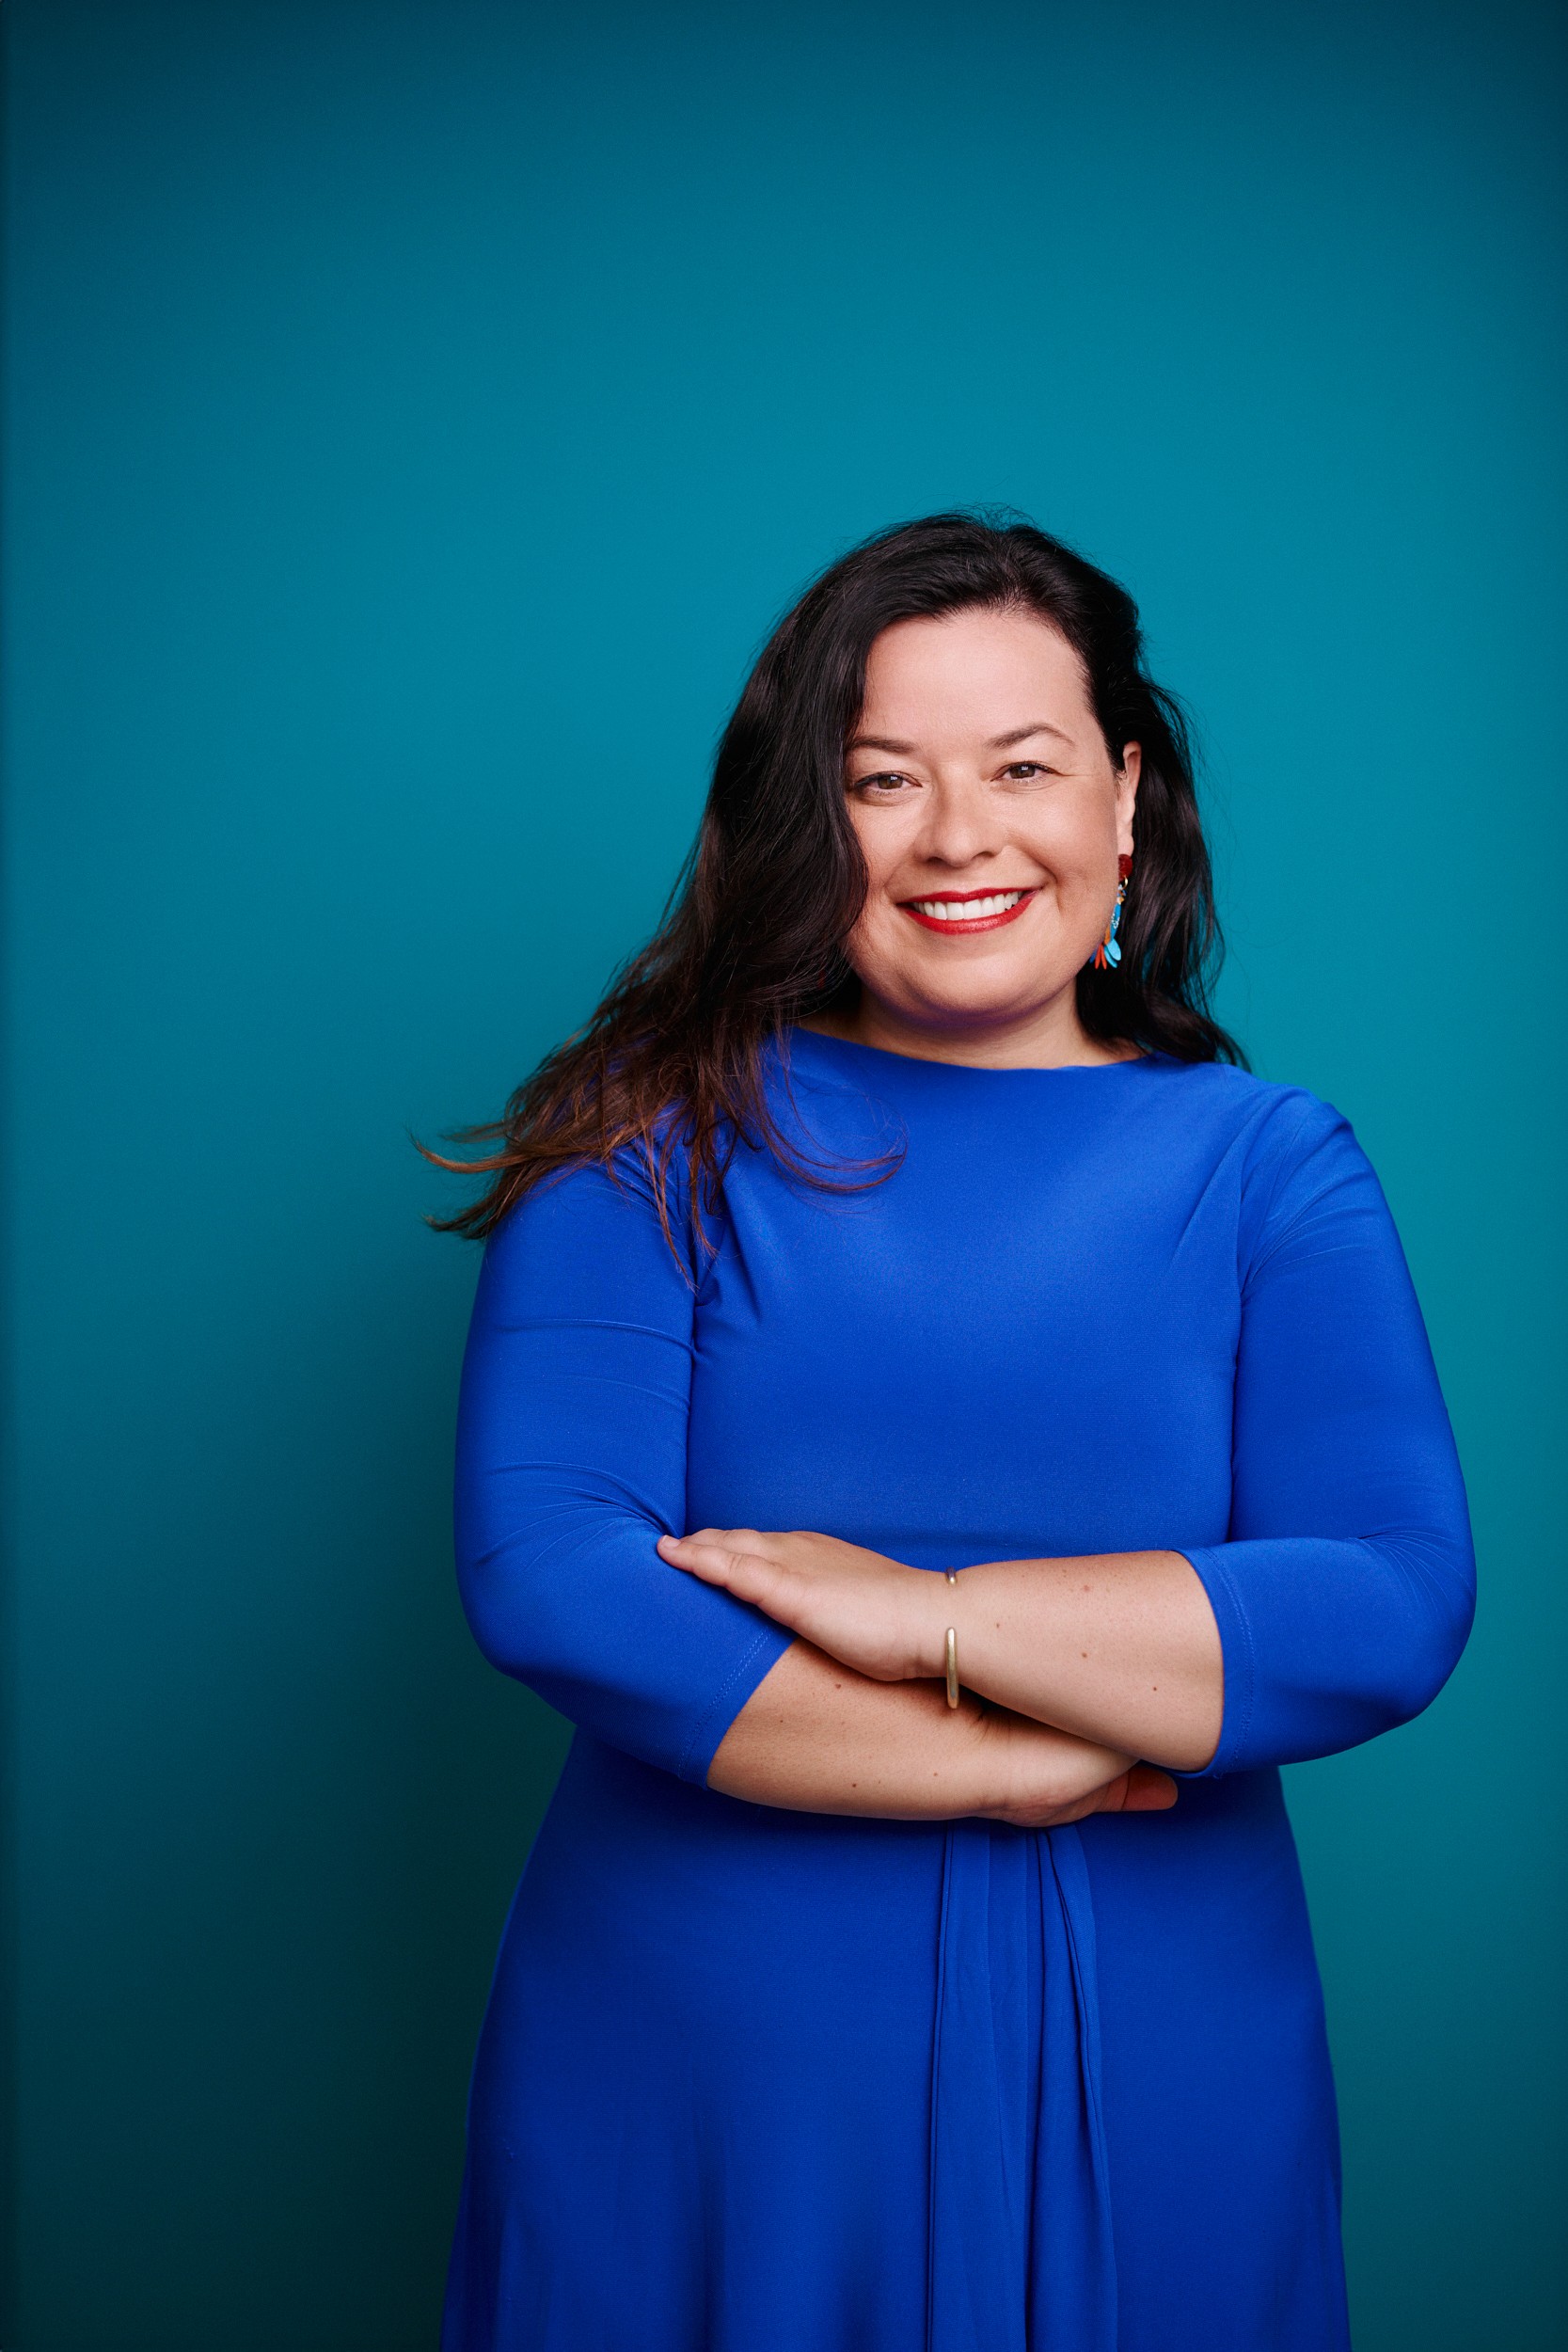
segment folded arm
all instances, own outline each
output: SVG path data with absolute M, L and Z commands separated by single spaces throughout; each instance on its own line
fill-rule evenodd
M 1166 1551 L 990 1562 L 959 1570 L 953 1581 L 816 1533 L 705 1530 L 687 1539 L 662 1539 L 659 1549 L 670 1562 L 746 1599 L 863 1676 L 895 1685 L 944 1677 L 946 1629 L 954 1628 L 960 1686 L 1002 1708 L 1170 1770 L 1192 1772 L 1209 1763 L 1220 1740 L 1225 1672 L 1219 1632 L 1204 1585 L 1185 1557 Z
M 945 1819 L 972 1813 L 1025 1827 L 1057 1827 L 1095 1812 L 1163 1810 L 1176 1800 L 1174 1782 L 1126 1753 L 1081 1739 L 1004 1708 L 985 1708 L 966 1693 L 952 1710 L 941 1687 L 926 1680 L 881 1681 L 861 1675 L 810 1644 L 799 1640 L 784 1654 L 736 1717 L 712 1760 L 707 1785 L 723 1793 L 784 1808 L 906 1819 Z
M 1132 1771 L 1133 1757 L 969 1702 L 955 1713 L 938 1692 L 911 1682 L 896 1690 L 832 1661 L 739 1597 L 671 1569 L 657 1541 L 684 1523 L 694 1291 L 667 1245 L 640 1171 L 628 1165 L 619 1185 L 601 1170 L 585 1168 L 526 1197 L 488 1242 L 466 1352 L 458 1423 L 455 1531 L 460 1596 L 483 1653 L 594 1736 L 685 1779 L 780 1807 L 919 1819 L 979 1813 L 1039 1825 L 1091 1810 L 1170 1803 L 1175 1791 L 1160 1775 Z
M 1159 1550 L 984 1563 L 958 1571 L 956 1583 L 816 1533 L 706 1530 L 659 1548 L 672 1564 L 738 1595 L 863 1674 L 895 1682 L 942 1674 L 945 1627 L 954 1626 L 963 1685 L 1018 1713 L 1184 1774 L 1214 1773 L 1304 1759 L 1354 1745 L 1418 1713 L 1452 1671 L 1472 1621 L 1474 1565 L 1463 1483 L 1422 1322 L 1396 1232 L 1375 1176 L 1344 1121 L 1325 1105 L 1311 1105 L 1289 1167 L 1274 1175 L 1244 1228 L 1233 1439 L 1231 1523 L 1226 1542 Z

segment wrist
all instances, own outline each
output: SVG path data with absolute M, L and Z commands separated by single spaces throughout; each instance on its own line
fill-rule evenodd
M 960 1682 L 962 1677 L 962 1632 L 957 1611 L 958 1593 L 956 1571 L 915 1570 L 920 1584 L 911 1590 L 911 1621 L 907 1637 L 908 1678 L 944 1679 L 946 1669 L 946 1633 L 949 1627 L 958 1628 L 958 1649 Z
M 990 1817 L 1007 1819 L 1023 1795 L 1031 1793 L 1028 1757 L 1021 1744 L 1020 1733 L 1026 1735 L 1029 1727 L 1008 1710 L 983 1707 L 965 1692 L 962 1708 L 976 1707 L 974 1765 L 977 1790 L 974 1811 Z

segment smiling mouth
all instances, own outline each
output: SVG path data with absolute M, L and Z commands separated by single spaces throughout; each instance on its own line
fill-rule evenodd
M 986 893 L 947 894 L 899 902 L 903 911 L 926 929 L 947 934 L 968 934 L 995 928 L 1019 918 L 1037 894 L 1036 888 Z

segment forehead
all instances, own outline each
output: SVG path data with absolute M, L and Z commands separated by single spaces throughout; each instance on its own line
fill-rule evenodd
M 1035 612 L 976 609 L 897 622 L 876 638 L 867 663 L 865 696 L 856 733 L 916 741 L 966 736 L 989 739 L 1034 722 L 1047 722 L 1077 737 L 1095 724 L 1080 659 L 1059 631 Z

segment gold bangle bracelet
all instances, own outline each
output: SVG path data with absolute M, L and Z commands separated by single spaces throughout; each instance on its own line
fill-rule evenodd
M 957 1665 L 956 1644 L 956 1629 L 949 1625 L 945 1636 L 945 1678 L 947 1706 L 956 1709 L 959 1704 L 959 1690 Z M 945 1572 L 948 1583 L 956 1586 L 956 1573 L 950 1569 Z

